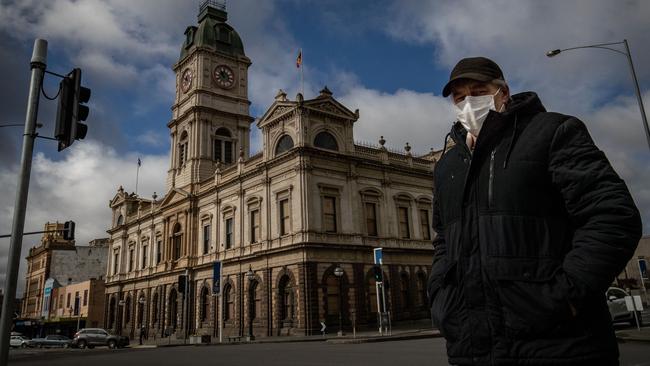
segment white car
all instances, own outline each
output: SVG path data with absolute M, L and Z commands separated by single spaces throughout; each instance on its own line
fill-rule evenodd
M 628 323 L 633 326 L 636 326 L 636 319 L 633 311 L 628 311 L 625 301 L 625 297 L 629 295 L 622 289 L 615 287 L 611 287 L 607 290 L 606 295 L 609 309 L 613 323 L 618 323 L 623 322 Z M 637 316 L 641 327 L 643 325 L 641 315 L 641 311 L 637 311 Z
M 27 348 L 32 346 L 32 341 L 28 337 L 22 336 L 17 336 L 15 335 L 10 337 L 10 346 L 13 347 Z

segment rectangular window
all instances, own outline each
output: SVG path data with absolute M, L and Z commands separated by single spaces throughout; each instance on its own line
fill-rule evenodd
M 284 235 L 288 234 L 289 230 L 289 218 L 290 220 L 289 211 L 289 201 L 288 199 L 284 199 L 279 202 L 280 206 L 280 235 Z
M 63 308 L 64 303 L 63 294 L 60 294 L 59 296 L 58 305 L 59 309 Z
M 403 239 L 410 239 L 409 218 L 408 211 L 408 207 L 398 207 L 399 229 L 399 237 Z
M 88 302 L 88 290 L 84 290 L 83 301 L 83 306 L 87 306 Z
M 224 161 L 227 165 L 228 164 L 232 163 L 233 159 L 232 154 L 232 142 L 230 141 L 225 141 L 224 146 Z
M 134 254 L 134 249 L 130 249 L 129 252 L 129 263 L 128 270 L 129 272 L 133 270 Z
M 255 243 L 259 240 L 260 232 L 260 214 L 259 210 L 254 210 L 250 212 L 250 224 L 251 230 L 250 235 L 251 239 L 251 243 Z
M 428 210 L 424 209 L 420 209 L 420 221 L 423 238 L 423 239 L 428 240 L 431 238 L 430 231 L 429 219 Z
M 71 293 L 67 293 L 66 308 L 70 308 Z
M 226 239 L 225 237 L 226 245 L 226 249 L 230 249 L 232 247 L 233 241 L 233 220 L 232 218 L 228 218 L 227 220 L 226 218 Z
M 214 160 L 217 161 L 222 161 L 222 141 L 220 140 L 214 140 Z
M 157 241 L 156 248 L 156 264 L 160 263 L 162 258 L 162 240 L 158 239 Z
M 211 226 L 209 225 L 204 225 L 203 228 L 203 254 L 207 254 L 209 252 L 210 248 L 210 236 Z
M 324 228 L 325 232 L 335 233 L 337 232 L 336 211 L 336 197 L 326 196 L 323 199 L 323 216 Z
M 80 300 L 79 291 L 75 292 L 74 307 L 74 316 L 79 315 Z
M 148 246 L 146 245 L 142 247 L 142 269 L 146 268 L 147 266 L 147 258 Z
M 113 273 L 114 275 L 118 273 L 119 253 L 118 255 L 117 251 L 114 255 L 113 269 Z
M 376 207 L 376 203 L 366 202 L 365 207 L 366 220 L 367 234 L 370 236 L 377 236 L 377 230 Z

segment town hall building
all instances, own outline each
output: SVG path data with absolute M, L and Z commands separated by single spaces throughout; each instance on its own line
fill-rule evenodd
M 179 59 L 173 68 L 176 75 L 176 94 L 168 127 L 171 138 L 171 153 L 164 197 L 141 197 L 120 188 L 110 203 L 112 214 L 106 284 L 105 328 L 135 338 L 144 330 L 149 337 L 216 336 L 220 325 L 224 336 L 268 336 L 318 334 L 323 321 L 331 332 L 362 327 L 376 325 L 378 303 L 373 268 L 373 248 L 383 247 L 383 269 L 386 286 L 386 303 L 393 323 L 429 318 L 425 287 L 433 256 L 431 219 L 433 166 L 437 152 L 418 157 L 412 155 L 408 143 L 402 152 L 387 150 L 383 136 L 376 147 L 354 143 L 354 127 L 361 114 L 339 103 L 327 86 L 311 100 L 299 94 L 292 101 L 281 89 L 264 115 L 257 120 L 250 115 L 248 93 L 250 59 L 245 55 L 243 42 L 228 22 L 224 6 L 209 0 L 201 6 L 197 26 L 187 27 Z M 250 156 L 250 130 L 255 127 L 261 130 L 262 151 Z M 213 285 L 213 263 L 222 262 L 220 296 L 215 296 Z

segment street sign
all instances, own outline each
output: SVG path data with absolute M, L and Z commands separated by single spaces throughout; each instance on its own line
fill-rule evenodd
M 633 296 L 625 296 L 625 300 L 626 306 L 628 311 L 643 311 L 643 305 L 641 299 L 641 297 L 637 295 Z M 634 298 L 634 302 L 633 303 L 632 298 Z
M 384 248 L 374 248 L 374 263 L 377 264 L 382 265 L 383 263 L 383 254 L 382 249 Z
M 220 290 L 221 286 L 220 287 L 221 275 L 221 264 L 223 264 L 219 261 L 215 261 L 213 264 L 213 287 L 212 291 L 214 295 L 216 295 L 220 294 Z
M 320 330 L 323 335 L 324 335 L 327 327 L 325 323 L 321 321 L 320 323 L 322 326 L 321 330 Z

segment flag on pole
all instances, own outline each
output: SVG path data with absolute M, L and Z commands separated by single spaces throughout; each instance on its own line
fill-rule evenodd
M 299 68 L 301 67 L 302 63 L 302 50 L 300 50 L 296 60 L 296 67 Z
M 138 166 L 139 168 L 141 165 L 141 161 L 139 157 L 137 162 Z

